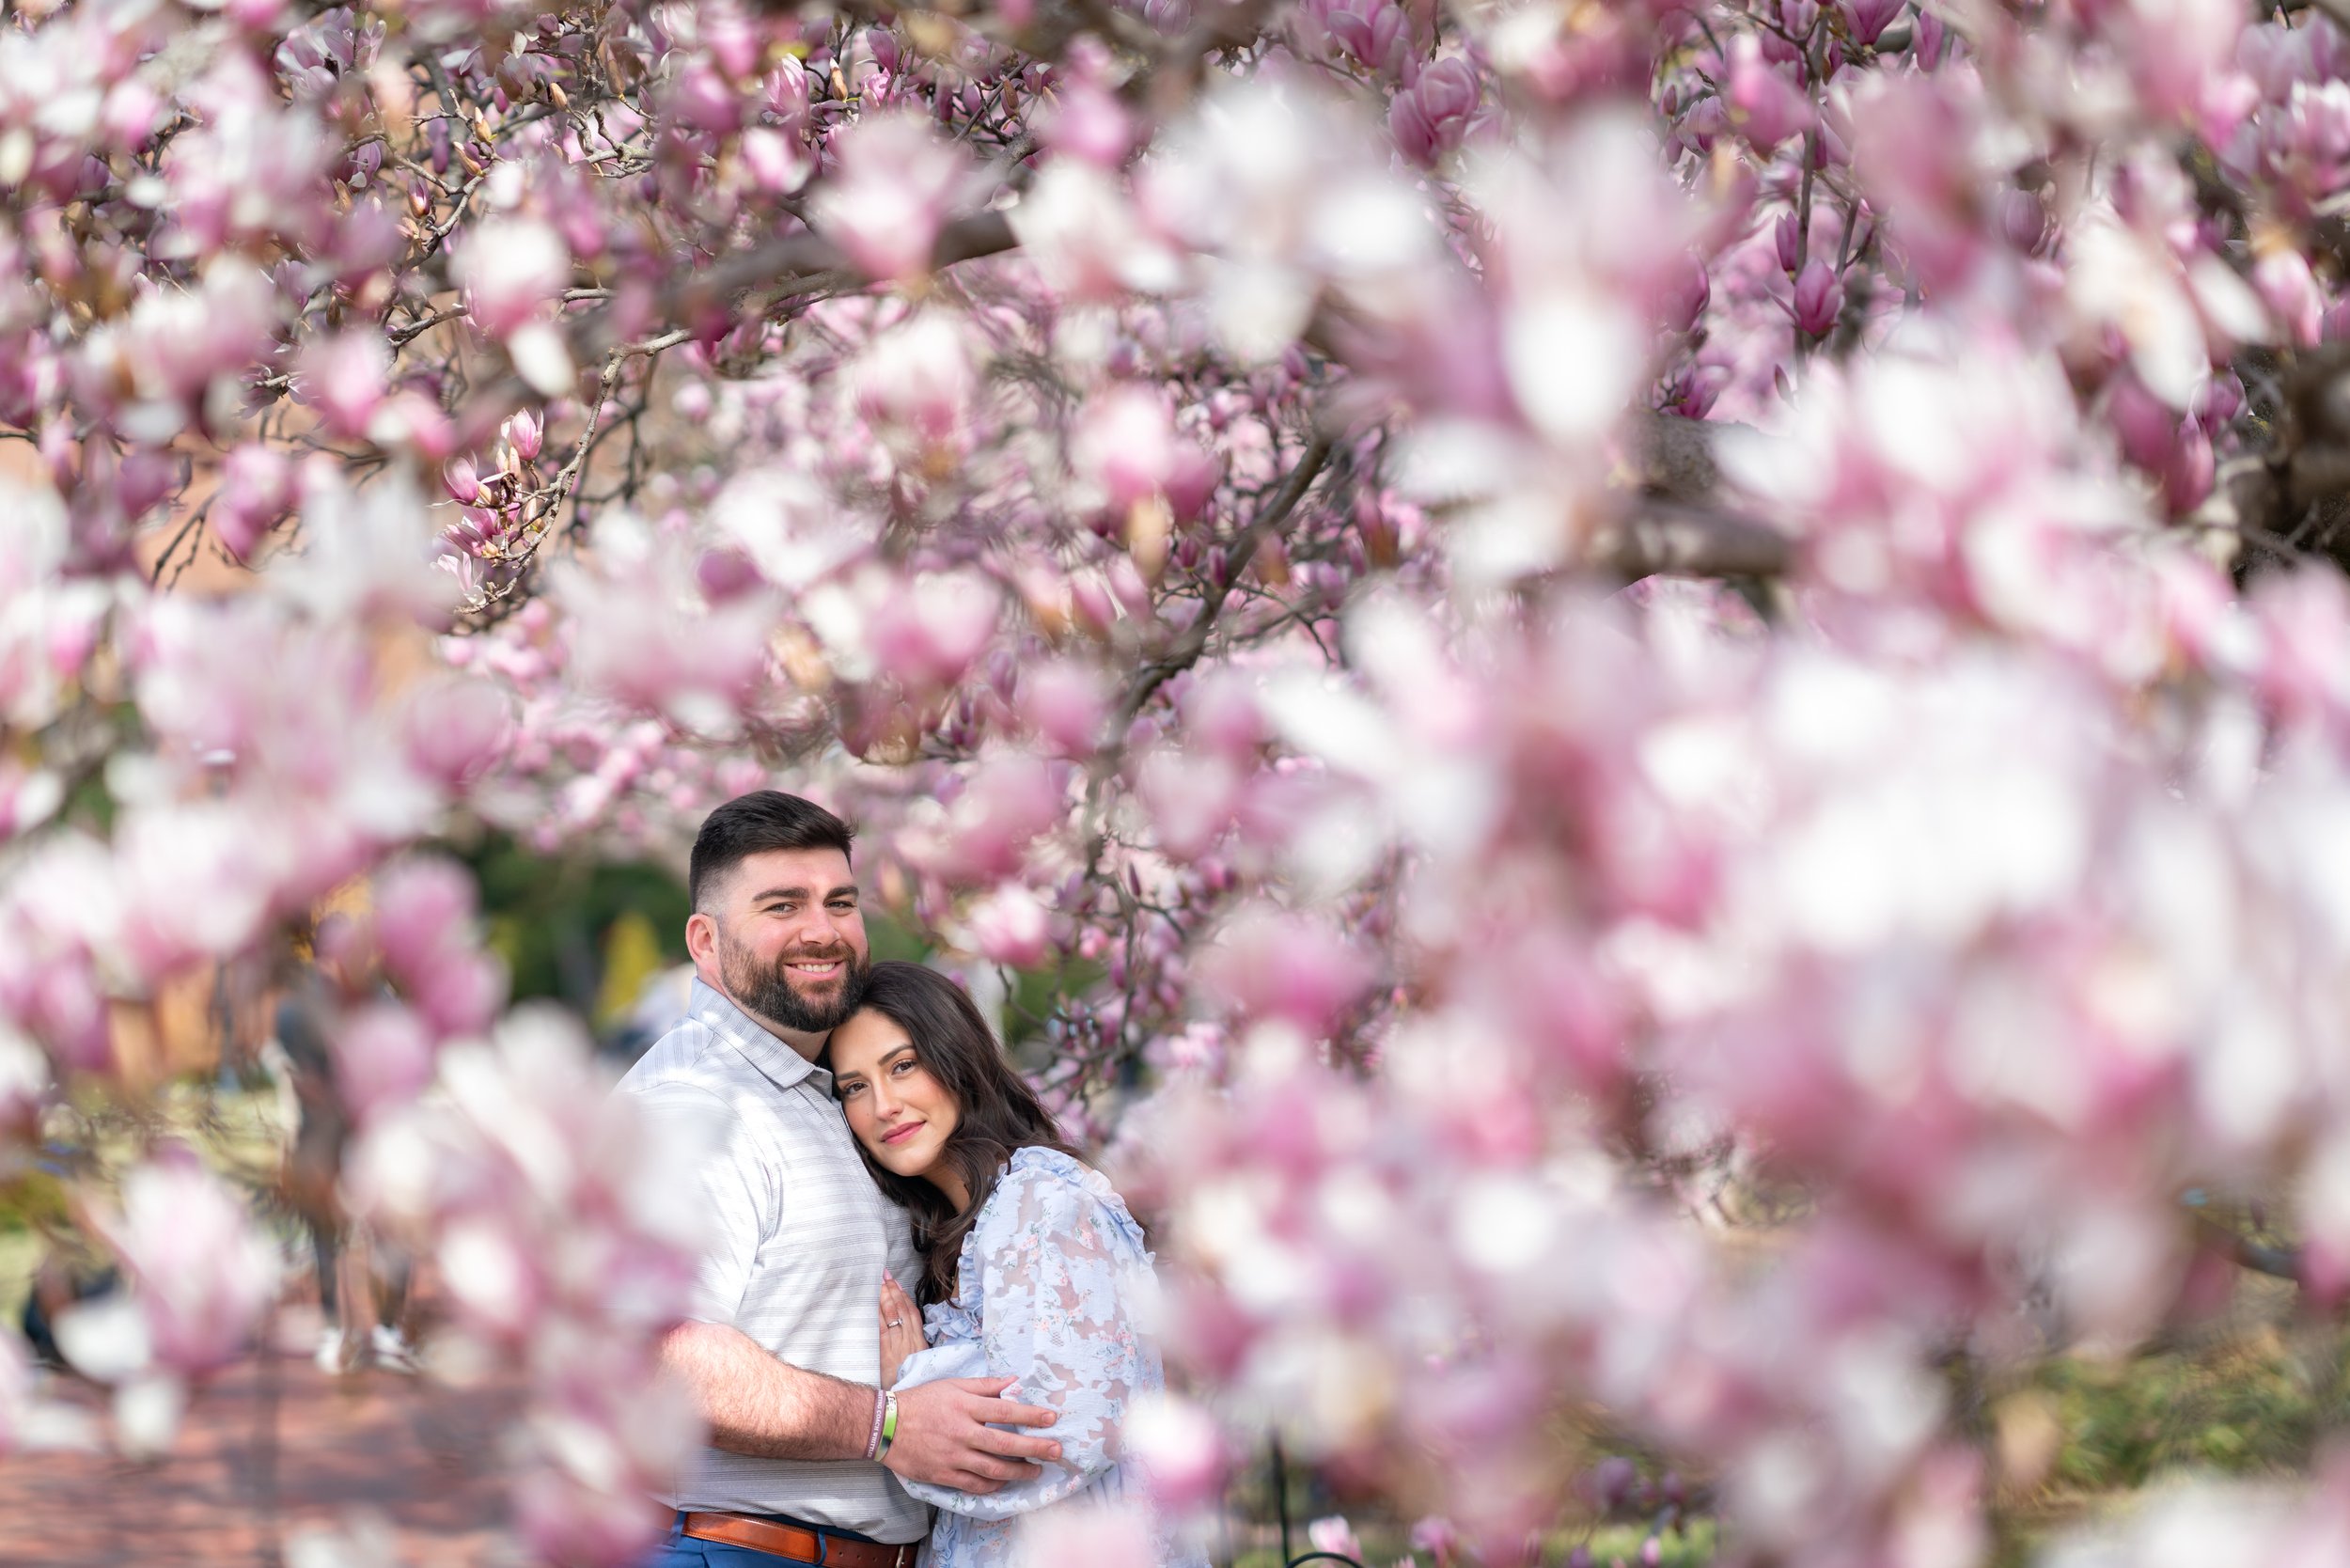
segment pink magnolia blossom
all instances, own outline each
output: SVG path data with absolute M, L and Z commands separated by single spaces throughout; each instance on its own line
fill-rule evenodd
M 431 1080 L 434 1066 L 433 1041 L 426 1027 L 406 1009 L 380 1004 L 367 1009 L 336 1030 L 333 1037 L 336 1092 L 362 1122 L 388 1109 L 411 1104 Z
M 1811 127 L 1816 114 L 1810 102 L 1779 67 L 1766 62 L 1754 34 L 1742 34 L 1731 45 L 1726 97 L 1733 122 L 1755 147 L 1766 150 Z
M 989 961 L 1020 968 L 1033 968 L 1043 963 L 1049 950 L 1050 919 L 1048 910 L 1026 888 L 1014 885 L 998 889 L 975 906 L 968 917 L 974 946 Z
M 118 1209 L 109 1205 L 99 1211 L 99 1230 L 123 1261 L 148 1329 L 156 1364 L 174 1372 L 193 1374 L 212 1371 L 240 1353 L 277 1287 L 278 1262 L 240 1198 L 181 1149 L 132 1171 L 124 1181 Z
M 927 312 L 876 339 L 862 365 L 858 396 L 860 412 L 885 434 L 900 436 L 929 463 L 952 463 L 967 443 L 977 377 L 965 338 L 952 320 L 942 312 Z
M 1152 1496 L 1161 1508 L 1182 1515 L 1220 1499 L 1228 1470 L 1224 1436 L 1214 1420 L 1198 1407 L 1176 1396 L 1163 1396 L 1136 1412 L 1133 1440 L 1150 1482 Z
M 1411 86 L 1397 95 L 1389 114 L 1389 128 L 1400 151 L 1418 164 L 1434 165 L 1441 155 L 1459 146 L 1480 101 L 1480 86 L 1473 67 L 1464 59 L 1454 55 L 1436 62 L 1421 71 Z
M 611 1567 L 636 1560 L 665 1527 L 665 1515 L 645 1495 L 702 1436 L 690 1402 L 657 1371 L 651 1339 L 682 1310 L 699 1235 L 692 1207 L 673 1200 L 684 1149 L 659 1140 L 609 1089 L 573 1027 L 543 1012 L 509 1020 L 494 1043 L 458 1045 L 441 1055 L 442 1098 L 422 1100 L 371 1126 L 356 1157 L 354 1202 L 378 1222 L 436 1245 L 462 1318 L 455 1332 L 486 1340 L 485 1353 L 519 1356 L 530 1366 L 537 1397 L 523 1432 L 517 1517 L 536 1547 L 551 1557 Z
M 249 558 L 258 542 L 290 510 L 294 494 L 290 466 L 279 450 L 259 445 L 246 445 L 234 449 L 224 463 L 219 493 L 215 495 L 209 521 L 224 545 L 241 559 Z
M 819 227 L 846 249 L 854 262 L 870 275 L 885 281 L 911 277 L 928 269 L 937 236 L 954 211 L 971 198 L 975 176 L 966 155 L 939 140 L 918 118 L 900 115 L 873 117 L 843 131 L 837 139 L 841 175 L 817 196 L 815 214 Z
M 305 350 L 298 370 L 297 390 L 302 399 L 319 411 L 329 431 L 349 438 L 364 433 L 384 399 L 391 354 L 381 335 L 365 331 L 348 331 L 335 337 L 317 339 Z
M 1161 399 L 1138 385 L 1115 388 L 1083 415 L 1071 454 L 1078 471 L 1099 483 L 1113 510 L 1121 513 L 1154 495 L 1165 497 L 1179 518 L 1196 515 L 1217 478 L 1214 460 L 1174 430 L 1170 412 Z
M 540 317 L 572 276 L 572 257 L 560 235 L 548 224 L 526 218 L 500 218 L 473 230 L 452 265 L 452 275 L 464 293 L 469 315 L 484 334 L 503 339 Z
M 1250 912 L 1224 934 L 1208 961 L 1219 990 L 1246 1012 L 1286 1019 L 1312 1036 L 1328 1032 L 1343 1010 L 1360 996 L 1373 979 L 1367 964 L 1337 933 L 1323 926 L 1262 912 Z
M 1895 240 L 1929 288 L 1957 287 L 1981 261 L 1982 241 L 1972 164 L 1978 86 L 1966 73 L 1944 72 L 1929 77 L 1875 76 L 1856 92 L 1852 107 L 1858 172 Z
M 1072 158 L 1105 168 L 1118 167 L 1133 146 L 1136 130 L 1132 117 L 1112 93 L 1091 80 L 1081 79 L 1068 86 L 1041 133 L 1049 146 Z
M 2304 347 L 2313 346 L 2319 339 L 2324 301 L 2306 259 L 2295 250 L 2277 249 L 2264 257 L 2253 265 L 2252 282 L 2264 304 L 2273 313 L 2285 339 Z

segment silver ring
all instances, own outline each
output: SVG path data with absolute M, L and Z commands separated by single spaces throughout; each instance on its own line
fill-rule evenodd
M 893 1328 L 902 1326 L 902 1320 L 887 1320 L 887 1325 Z

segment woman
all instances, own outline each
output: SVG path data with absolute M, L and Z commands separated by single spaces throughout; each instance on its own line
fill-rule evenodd
M 1123 1426 L 1136 1401 L 1164 1388 L 1159 1354 L 1136 1322 L 1154 1283 L 1143 1233 L 1109 1184 L 1063 1144 L 1033 1091 L 1005 1061 L 978 1010 L 955 982 L 915 964 L 874 964 L 858 1011 L 832 1032 L 825 1057 L 851 1129 L 884 1190 L 911 1212 L 923 1262 L 919 1307 L 893 1278 L 882 1292 L 882 1384 L 896 1388 L 953 1376 L 1014 1376 L 1020 1399 L 1057 1409 L 1062 1458 L 1037 1477 L 983 1497 L 910 1482 L 906 1490 L 941 1511 L 923 1558 L 933 1568 L 1006 1568 L 1014 1561 L 1017 1517 L 1054 1505 L 1148 1497 L 1123 1450 Z M 1176 1550 L 1162 1535 L 1157 1560 L 1170 1568 L 1204 1568 L 1204 1558 Z

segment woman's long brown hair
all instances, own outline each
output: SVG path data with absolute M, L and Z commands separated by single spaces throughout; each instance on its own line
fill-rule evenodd
M 940 1154 L 964 1179 L 969 1203 L 958 1212 L 938 1187 L 926 1179 L 901 1177 L 884 1168 L 859 1143 L 860 1154 L 884 1192 L 910 1213 L 924 1269 L 916 1298 L 924 1306 L 953 1294 L 961 1247 L 1013 1152 L 1035 1145 L 1074 1155 L 1029 1085 L 1006 1061 L 983 1018 L 966 993 L 951 980 L 919 964 L 886 961 L 871 965 L 857 1010 L 877 1011 L 903 1029 L 921 1066 L 953 1097 L 959 1118 Z

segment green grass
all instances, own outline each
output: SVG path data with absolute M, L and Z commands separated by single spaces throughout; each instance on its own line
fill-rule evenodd
M 87 1158 L 88 1174 L 74 1179 L 102 1198 L 142 1150 L 165 1139 L 185 1143 L 212 1168 L 267 1208 L 259 1195 L 274 1185 L 282 1144 L 277 1096 L 269 1090 L 216 1090 L 208 1084 L 183 1078 L 162 1086 L 152 1097 L 129 1109 L 102 1109 L 94 1102 L 77 1108 L 90 1118 L 83 1124 L 96 1152 Z M 35 1274 L 51 1247 L 51 1236 L 73 1232 L 73 1190 L 66 1178 L 28 1165 L 0 1183 L 0 1325 L 14 1326 Z
M 45 1247 L 38 1235 L 28 1231 L 0 1231 L 0 1324 L 14 1327 L 22 1311 Z
M 2338 1328 L 2295 1327 L 2287 1332 L 2266 1327 L 2213 1348 L 2149 1355 L 2118 1364 L 2069 1359 L 2052 1364 L 2038 1382 L 2053 1402 L 2064 1439 L 2052 1467 L 2051 1483 L 2072 1492 L 2100 1493 L 2137 1490 L 2170 1471 L 2200 1469 L 2242 1476 L 2280 1475 L 2303 1471 L 2322 1441 L 2350 1418 L 2350 1376 L 2345 1376 L 2345 1338 Z

